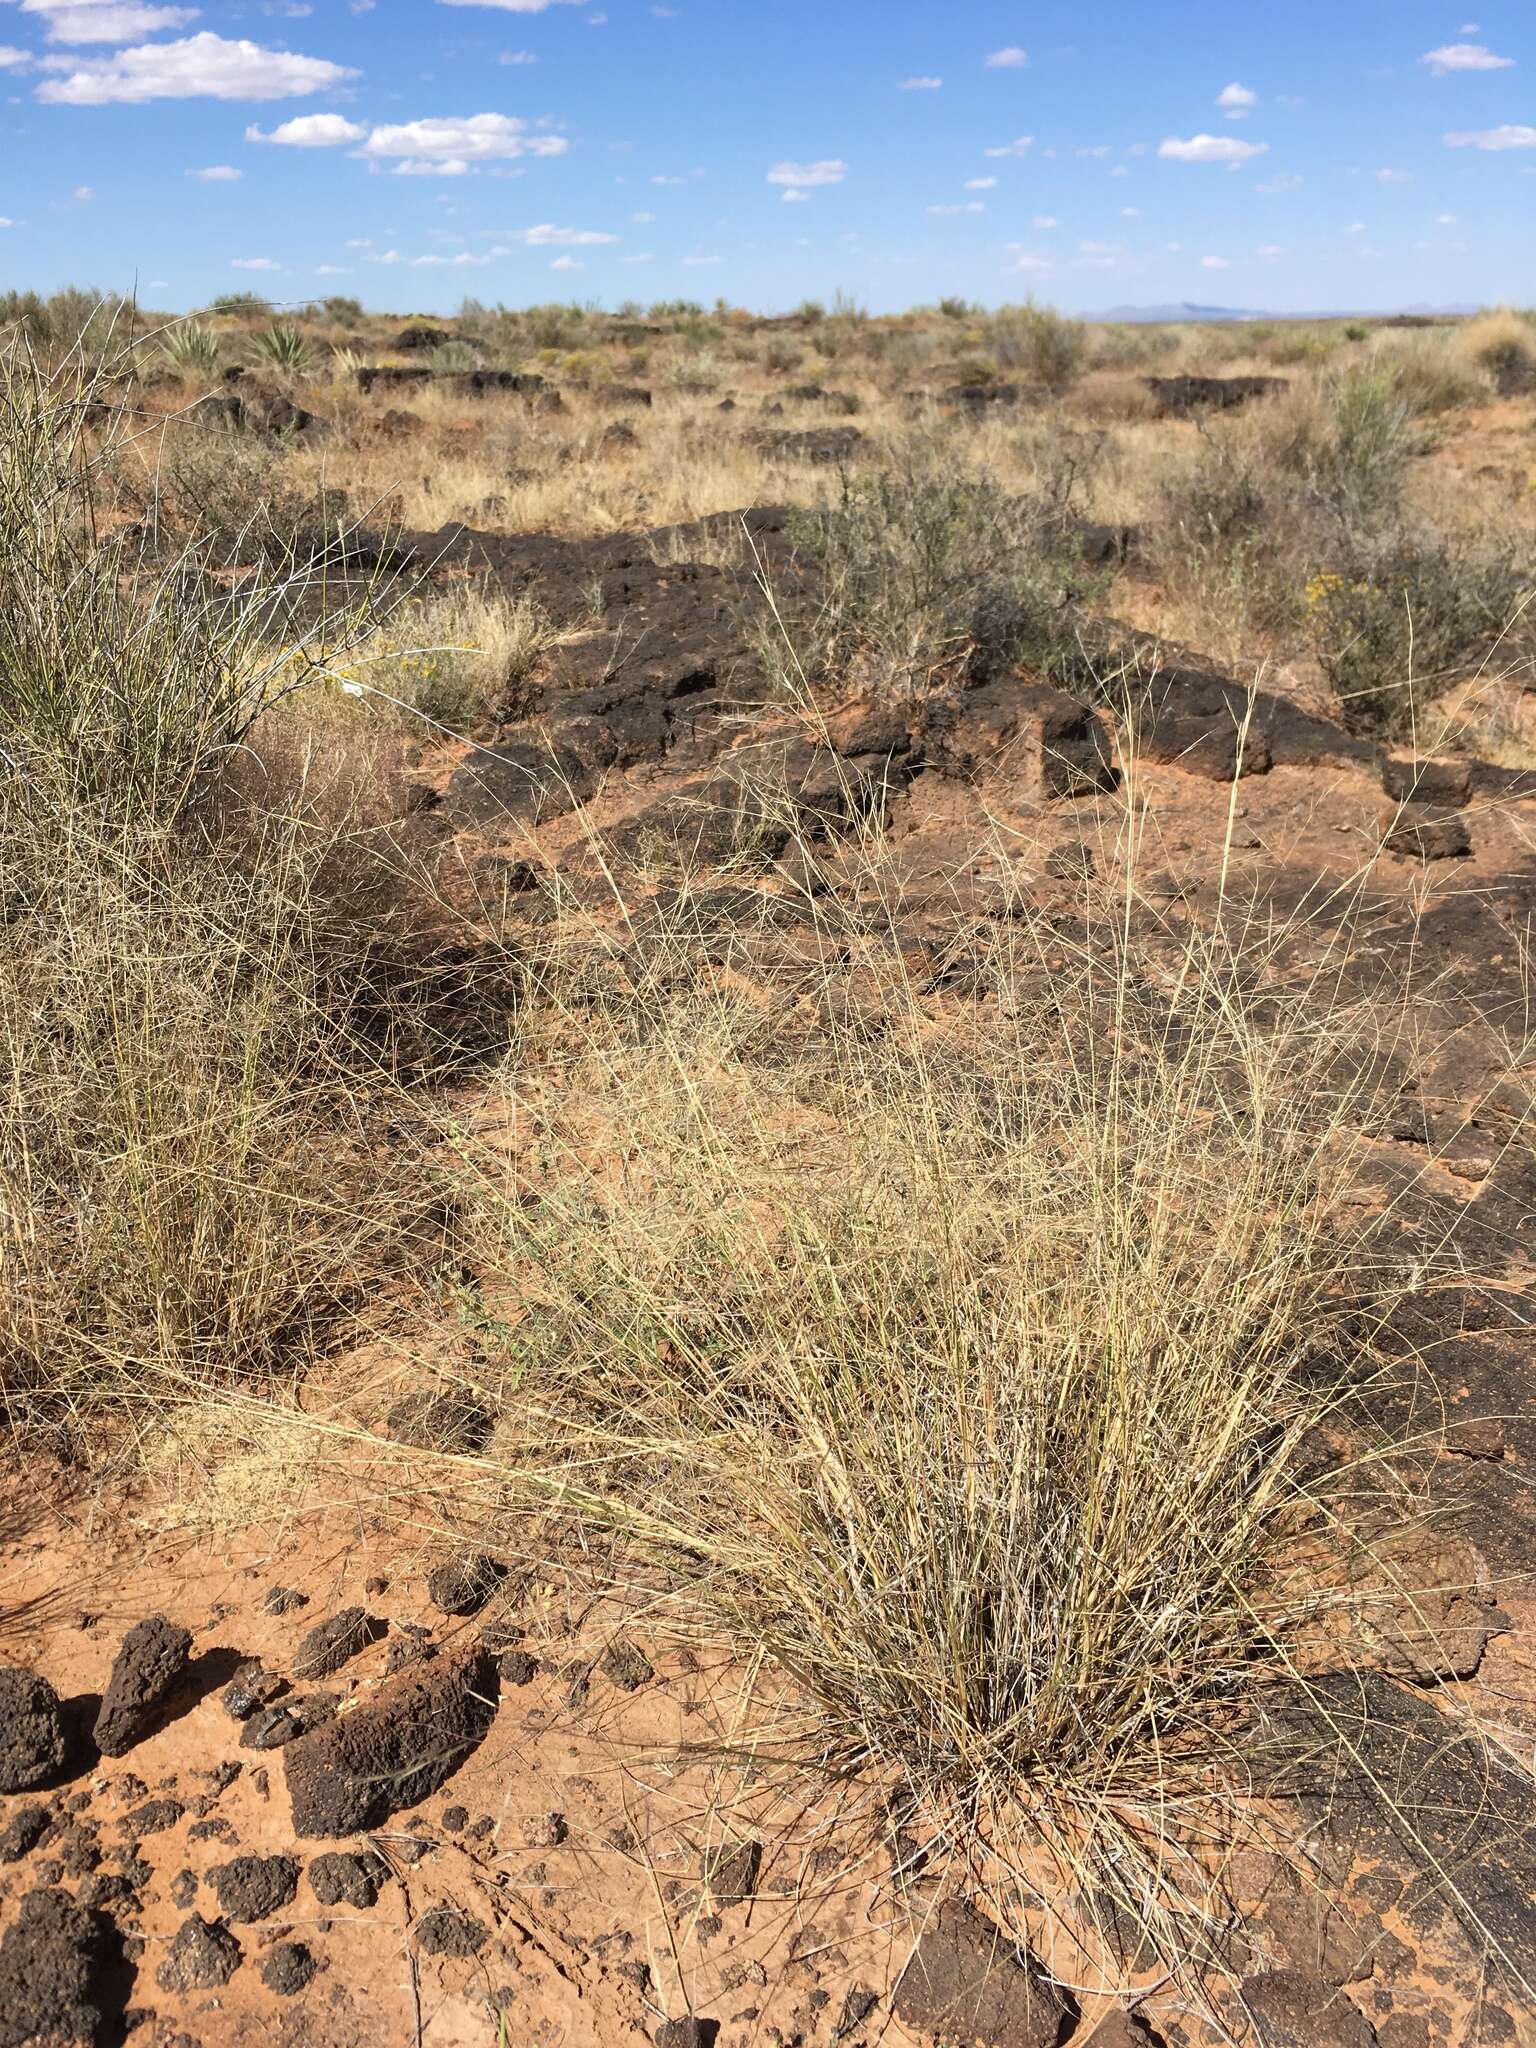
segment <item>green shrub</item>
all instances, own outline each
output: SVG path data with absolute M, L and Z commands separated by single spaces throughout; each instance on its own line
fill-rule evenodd
M 990 476 L 957 475 L 941 447 L 917 443 L 886 471 L 845 479 L 837 502 L 822 511 L 796 515 L 796 538 L 821 564 L 824 576 L 819 610 L 804 623 L 817 672 L 876 688 L 911 694 L 970 673 L 974 678 L 1027 660 L 1046 667 L 1071 634 L 1075 602 L 1091 585 L 1071 528 L 1070 465 L 1028 498 L 1010 497 Z
M 1022 306 L 1002 309 L 987 326 L 986 343 L 1000 370 L 1017 371 L 1053 391 L 1065 390 L 1081 371 L 1086 356 L 1087 331 L 1082 324 L 1031 302 Z

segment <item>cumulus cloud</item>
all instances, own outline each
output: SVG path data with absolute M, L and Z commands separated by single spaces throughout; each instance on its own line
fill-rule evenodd
M 357 73 L 330 61 L 265 48 L 245 39 L 231 40 L 206 31 L 182 40 L 130 47 L 98 59 L 44 58 L 44 66 L 63 74 L 46 80 L 38 87 L 38 99 L 56 104 L 90 105 L 204 97 L 220 100 L 266 100 L 305 95 L 334 87 Z
M 982 214 L 985 210 L 984 202 L 978 201 L 969 202 L 939 203 L 930 205 L 925 209 L 929 215 L 944 216 L 967 214 Z
M 170 5 L 148 4 L 148 0 L 20 0 L 20 11 L 43 18 L 48 42 L 71 44 L 104 44 L 132 42 L 135 38 L 185 26 L 197 17 L 199 9 Z
M 292 118 L 265 133 L 255 124 L 247 126 L 244 137 L 247 142 L 305 148 L 338 146 L 361 140 L 367 132 L 366 127 L 349 121 L 337 113 L 323 113 Z
M 1217 97 L 1216 103 L 1229 120 L 1240 120 L 1246 118 L 1258 101 L 1258 94 L 1237 81 L 1225 87 Z
M 825 159 L 807 163 L 785 160 L 774 164 L 765 175 L 768 183 L 804 190 L 809 188 L 833 185 L 843 181 L 847 173 L 847 165 L 842 159 Z
M 538 63 L 538 58 L 534 52 L 523 49 L 501 51 L 498 55 L 497 63 L 508 66 L 525 66 Z
M 1383 167 L 1377 171 L 1376 178 L 1379 183 L 1386 185 L 1404 184 L 1411 181 L 1412 174 L 1406 171 L 1390 167 Z
M 641 210 L 631 213 L 629 217 L 632 222 L 639 224 L 649 224 L 654 222 L 656 216 L 650 211 Z
M 986 176 L 965 180 L 964 189 L 969 190 L 989 190 L 995 188 L 999 182 L 995 176 Z
M 464 117 L 436 117 L 373 127 L 358 154 L 376 164 L 393 158 L 397 175 L 462 175 L 474 165 L 524 156 L 552 156 L 565 153 L 569 145 L 564 137 L 533 131 L 526 120 L 497 113 L 485 113 Z
M 237 182 L 243 175 L 242 170 L 225 164 L 188 169 L 185 175 L 207 183 Z
M 718 254 L 697 254 L 682 257 L 682 261 L 685 266 L 692 267 L 706 267 L 720 264 L 723 259 Z
M 573 271 L 585 268 L 580 260 L 567 254 L 556 258 L 551 262 L 550 267 L 552 271 Z
M 918 75 L 899 81 L 898 89 L 902 91 L 935 91 L 941 89 L 943 82 L 941 76 Z
M 275 260 L 265 257 L 242 259 L 232 259 L 231 267 L 240 270 L 258 272 L 277 272 L 283 267 Z
M 1458 216 L 1448 213 L 1441 213 L 1435 217 L 1435 224 L 1439 226 L 1450 227 L 1458 224 Z
M 1225 270 L 1231 267 L 1227 259 L 1213 255 L 1208 255 L 1201 258 L 1201 267 L 1210 270 Z
M 1038 215 L 1033 217 L 1032 224 L 1038 230 L 1048 230 L 1057 228 L 1060 224 L 1056 217 L 1047 215 Z
M 611 244 L 620 239 L 615 235 L 607 232 L 561 227 L 546 223 L 512 233 L 510 239 L 521 241 L 529 246 L 587 247 Z
M 26 67 L 32 62 L 31 53 L 14 46 L 0 45 L 0 70 Z
M 1446 146 L 1454 148 L 1471 147 L 1490 152 L 1499 152 L 1517 149 L 1536 148 L 1536 126 L 1520 124 L 1506 124 L 1489 130 L 1453 132 L 1444 136 Z
M 1425 54 L 1420 60 L 1434 75 L 1442 76 L 1458 72 L 1500 70 L 1513 67 L 1515 60 L 1495 54 L 1485 46 L 1467 41 L 1442 46 Z
M 1006 46 L 988 54 L 985 60 L 985 68 L 1023 68 L 1028 62 L 1027 50 L 1017 46 Z
M 1016 271 L 1036 273 L 1049 271 L 1053 266 L 1051 258 L 1039 252 L 1033 251 L 1016 244 L 1009 244 L 1009 251 L 1013 259 L 1008 267 Z
M 987 157 L 995 159 L 1024 156 L 1033 146 L 1036 139 L 1032 136 L 1020 136 L 1013 141 L 1003 145 L 987 147 L 984 152 Z
M 1240 163 L 1267 152 L 1268 145 L 1246 142 L 1230 136 L 1216 136 L 1202 133 L 1186 139 L 1167 138 L 1158 147 L 1159 158 L 1190 163 Z
M 521 15 L 536 15 L 544 12 L 554 5 L 572 5 L 581 4 L 581 0 L 440 0 L 440 4 L 460 6 L 480 6 Z

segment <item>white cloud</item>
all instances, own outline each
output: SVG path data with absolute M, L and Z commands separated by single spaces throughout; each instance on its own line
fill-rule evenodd
M 1008 144 L 988 147 L 984 152 L 987 157 L 995 159 L 1011 157 L 1022 157 L 1034 146 L 1034 136 L 1020 136 Z
M 20 0 L 21 12 L 42 17 L 48 42 L 70 44 L 106 44 L 127 42 L 168 29 L 180 28 L 197 18 L 197 8 L 147 4 L 147 0 Z
M 948 216 L 967 214 L 981 214 L 985 212 L 985 203 L 980 201 L 941 203 L 929 205 L 925 210 L 929 215 Z
M 1110 145 L 1080 146 L 1073 151 L 1074 155 L 1081 159 L 1091 159 L 1100 160 L 1107 159 L 1111 153 Z
M 684 256 L 681 260 L 685 266 L 694 267 L 705 267 L 719 264 L 723 260 L 719 255 L 709 254 Z
M 44 58 L 45 65 L 66 74 L 46 81 L 38 88 L 38 98 L 49 103 L 88 105 L 202 97 L 224 100 L 265 100 L 304 95 L 330 88 L 357 74 L 328 60 L 269 50 L 247 40 L 229 40 L 207 31 L 182 40 L 126 48 L 106 58 L 84 60 Z
M 512 232 L 510 239 L 522 241 L 529 246 L 589 247 L 612 244 L 620 238 L 607 232 L 560 227 L 545 223 L 526 229 Z
M 1121 209 L 1121 214 L 1123 218 L 1132 219 L 1137 219 L 1141 218 L 1141 209 L 1133 206 L 1128 206 Z
M 1441 213 L 1435 217 L 1435 225 L 1449 227 L 1458 225 L 1458 216 L 1447 213 Z
M 847 165 L 842 159 L 825 159 L 807 163 L 781 161 L 773 165 L 766 174 L 768 183 L 802 189 L 832 185 L 842 182 L 847 173 Z
M 899 81 L 898 90 L 905 91 L 935 91 L 941 89 L 943 83 L 942 78 L 935 76 L 919 75 Z
M 342 276 L 351 274 L 349 267 L 328 264 L 316 265 L 315 276 Z
M 681 187 L 686 185 L 687 181 L 683 176 L 660 174 L 654 174 L 650 180 L 653 186 L 662 187 Z
M 1444 138 L 1446 146 L 1454 148 L 1471 147 L 1490 152 L 1499 152 L 1516 149 L 1536 148 L 1536 126 L 1517 124 L 1506 124 L 1491 130 L 1447 133 Z
M 811 197 L 810 192 L 794 187 L 784 188 L 781 194 L 781 198 L 784 203 L 808 203 Z
M 653 223 L 656 217 L 652 212 L 642 210 L 630 213 L 629 218 L 635 224 L 648 224 Z
M 1241 120 L 1246 118 L 1258 101 L 1258 94 L 1237 81 L 1225 87 L 1216 99 L 1216 105 L 1221 108 L 1229 120 Z
M 632 265 L 649 263 L 655 260 L 653 252 L 637 252 L 625 256 L 620 260 L 626 264 Z
M 0 216 L 0 230 L 11 229 L 17 224 L 12 217 Z
M 474 164 L 515 158 L 523 155 L 548 156 L 564 154 L 569 145 L 563 136 L 532 132 L 526 120 L 497 113 L 483 113 L 465 117 L 434 117 L 374 127 L 358 154 L 367 160 L 401 159 L 395 166 L 397 173 L 409 175 L 461 175 Z
M 273 259 L 259 257 L 247 259 L 232 259 L 231 267 L 240 270 L 258 272 L 277 272 L 283 267 Z
M 218 183 L 238 181 L 244 175 L 240 169 L 226 165 L 213 165 L 205 167 L 189 169 L 185 175 L 206 183 Z
M 507 66 L 526 66 L 535 64 L 539 61 L 535 53 L 524 49 L 501 51 L 497 59 L 498 63 Z
M 1274 260 L 1282 257 L 1288 253 L 1282 245 L 1263 245 L 1255 252 L 1258 257 L 1265 260 Z
M 1056 216 L 1038 215 L 1033 217 L 1032 224 L 1036 229 L 1047 230 L 1057 228 L 1060 224 Z
M 246 127 L 244 138 L 247 142 L 305 148 L 331 147 L 361 140 L 367 132 L 366 128 L 333 112 L 291 118 L 265 134 L 255 123 Z
M 567 254 L 555 258 L 549 266 L 552 271 L 575 271 L 583 269 L 584 265 L 579 259 Z
M 1458 72 L 1500 70 L 1513 67 L 1515 60 L 1496 55 L 1484 46 L 1467 42 L 1442 46 L 1425 54 L 1420 60 L 1436 77 Z
M 1262 194 L 1272 195 L 1286 193 L 1299 189 L 1304 181 L 1298 174 L 1277 174 L 1276 176 L 1258 185 L 1253 189 Z
M 1356 222 L 1349 225 L 1344 232 L 1351 236 L 1364 234 L 1366 230 L 1364 222 Z
M 1163 159 L 1192 163 L 1240 163 L 1267 152 L 1268 145 L 1245 142 L 1230 136 L 1217 136 L 1201 133 L 1187 139 L 1167 138 L 1159 145 L 1158 156 Z
M 32 61 L 31 53 L 15 46 L 0 45 L 0 70 L 15 68 L 24 68 L 30 65 Z
M 370 238 L 351 238 L 346 243 L 347 248 L 357 250 L 369 250 L 374 246 Z
M 1034 273 L 1046 272 L 1053 268 L 1053 262 L 1049 256 L 1023 248 L 1019 245 L 1009 245 L 1013 260 L 1008 267 L 1013 270 Z
M 1377 182 L 1386 185 L 1404 184 L 1411 182 L 1412 174 L 1403 170 L 1390 167 L 1385 167 L 1378 170 L 1376 174 Z
M 521 15 L 536 15 L 546 11 L 553 5 L 571 5 L 580 4 L 580 0 L 440 0 L 440 4 L 463 6 L 481 6 Z
M 1008 46 L 992 52 L 985 58 L 985 68 L 1021 68 L 1028 63 L 1027 51 L 1017 46 Z
M 994 189 L 999 182 L 995 176 L 986 176 L 966 180 L 963 189 L 980 191 Z
M 1201 258 L 1201 267 L 1210 270 L 1225 270 L 1231 267 L 1228 260 L 1215 255 L 1208 255 Z

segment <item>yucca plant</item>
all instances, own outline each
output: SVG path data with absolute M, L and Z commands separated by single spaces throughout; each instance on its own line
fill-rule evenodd
M 300 329 L 291 323 L 276 322 L 253 337 L 253 347 L 258 358 L 283 371 L 296 372 L 306 367 L 311 355 L 309 342 Z
M 167 363 L 177 370 L 211 372 L 217 369 L 220 351 L 219 338 L 211 327 L 197 320 L 190 320 L 170 328 L 161 344 L 161 353 Z

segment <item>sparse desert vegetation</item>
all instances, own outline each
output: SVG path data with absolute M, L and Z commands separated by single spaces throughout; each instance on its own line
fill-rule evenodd
M 75 291 L 0 300 L 0 1370 L 15 1471 L 0 1712 L 0 1856 L 54 1861 L 0 1977 L 58 1925 L 103 2041 L 122 2017 L 94 1942 L 178 2025 L 224 1984 L 234 2027 L 266 2025 L 249 1921 L 269 1922 L 259 1981 L 327 1965 L 364 2026 L 423 2039 L 426 1983 L 493 2039 L 779 2040 L 1463 2043 L 1524 2038 L 1535 1987 L 1528 1597 L 1532 823 L 1536 816 L 1536 322 L 1512 309 L 1460 320 L 1115 327 L 957 301 L 877 320 L 846 303 L 767 320 L 721 305 L 485 307 L 441 321 L 231 297 L 182 320 Z M 401 1904 L 406 1976 L 374 1982 L 367 1915 Z M 140 1866 L 114 1890 L 98 1837 L 122 1816 Z

